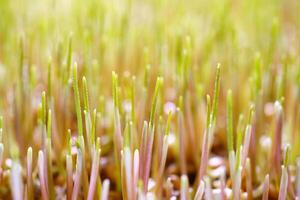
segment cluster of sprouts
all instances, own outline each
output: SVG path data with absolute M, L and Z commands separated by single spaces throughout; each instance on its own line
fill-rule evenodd
M 0 22 L 0 199 L 29 200 L 37 199 L 138 200 L 213 200 L 300 199 L 300 32 L 299 13 L 293 7 L 300 8 L 300 4 L 297 0 L 277 1 L 264 0 L 260 1 L 194 0 L 188 2 L 174 1 L 122 0 L 102 1 L 95 0 L 79 1 L 66 1 L 0 0 L 0 12 L 4 20 Z

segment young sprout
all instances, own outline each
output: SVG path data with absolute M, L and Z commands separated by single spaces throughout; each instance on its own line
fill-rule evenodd
M 247 160 L 250 145 L 252 129 L 252 124 L 251 126 L 252 121 L 252 117 L 254 112 L 254 109 L 251 105 L 249 112 L 249 116 L 245 132 L 245 135 L 243 143 L 242 156 L 241 161 L 242 167 L 244 167 L 246 163 L 246 158 Z
M 201 181 L 206 172 L 207 165 L 209 153 L 209 140 L 210 132 L 212 128 L 211 129 L 210 118 L 211 115 L 210 110 L 210 97 L 211 96 L 207 95 L 207 118 L 206 127 L 203 138 L 201 156 L 201 163 L 199 169 L 199 185 Z
M 208 130 L 210 128 L 211 124 L 211 100 L 209 95 L 207 95 L 206 98 L 207 105 L 206 108 L 207 113 L 206 114 L 206 129 Z
M 147 139 L 148 123 L 145 121 L 144 121 L 142 133 L 141 139 L 140 152 L 140 161 L 141 163 L 145 163 L 146 153 L 146 145 Z M 143 166 L 140 165 L 139 170 L 139 178 L 143 180 L 144 180 L 144 175 L 145 171 Z
M 124 172 L 122 175 L 122 180 L 125 180 L 126 190 L 125 192 L 124 190 L 124 194 L 126 194 L 125 199 L 133 199 L 134 193 L 132 185 L 133 183 L 133 158 L 131 148 L 132 141 L 131 139 L 130 126 L 128 122 L 125 129 L 124 143 L 122 153 L 122 165 L 124 168 L 124 170 L 122 169 Z
M 286 167 L 284 166 L 282 166 L 282 168 L 281 172 L 282 172 L 280 184 L 279 195 L 278 200 L 285 200 L 287 195 L 288 179 L 288 172 Z
M 138 184 L 139 172 L 140 160 L 139 162 L 140 157 L 139 155 L 139 151 L 137 148 L 134 152 L 133 165 L 133 185 L 132 183 L 133 190 L 132 188 L 133 192 L 133 200 L 135 200 L 137 197 L 137 190 Z
M 126 176 L 126 174 L 124 164 L 124 153 L 122 149 L 120 153 L 121 161 L 120 166 L 120 170 L 119 174 L 120 172 L 121 182 L 122 198 L 122 199 L 127 200 L 128 196 L 127 194 L 126 179 L 127 181 Z
M 245 165 L 246 171 L 246 178 L 247 176 L 246 181 L 247 197 L 249 199 L 253 199 L 253 195 L 252 180 L 251 165 L 250 160 L 248 157 L 246 160 L 246 167 Z
M 96 185 L 99 171 L 100 159 L 100 151 L 101 153 L 100 144 L 100 139 L 98 139 L 97 142 L 97 144 L 93 154 L 92 162 L 92 166 L 90 176 L 90 180 L 88 194 L 87 199 L 89 200 L 93 200 L 94 198 L 94 194 L 96 189 Z
M 84 98 L 83 97 L 84 101 L 84 110 L 88 112 L 88 113 L 90 112 L 89 105 L 89 98 L 88 89 L 87 82 L 85 76 L 83 76 L 82 81 L 83 86 L 83 90 Z
M 144 124 L 142 136 L 142 143 L 140 147 L 141 151 L 141 156 L 140 162 L 146 164 L 143 166 L 140 165 L 140 171 L 139 173 L 142 180 L 143 180 L 144 192 L 146 192 L 148 185 L 148 181 L 150 173 L 151 164 L 152 156 L 152 152 L 154 136 L 154 132 L 155 128 L 154 123 L 154 118 L 156 111 L 158 97 L 163 80 L 161 77 L 158 77 L 156 83 L 151 109 L 149 127 L 146 121 Z
M 244 125 L 244 118 L 242 114 L 239 117 L 239 119 L 237 127 L 237 131 L 236 152 L 236 160 L 239 161 L 241 160 L 241 152 L 242 152 L 241 148 L 243 139 Z M 240 165 L 240 162 L 236 162 L 236 168 L 237 170 L 239 163 Z
M 285 95 L 286 80 L 287 78 L 287 64 L 284 64 L 281 74 L 280 78 L 278 79 L 276 80 L 278 80 L 277 87 L 277 93 L 276 98 L 279 99 L 283 99 Z
M 282 137 L 283 118 L 283 113 L 281 105 L 277 100 L 274 105 L 275 107 L 276 115 L 276 119 L 275 124 L 276 122 L 275 129 L 274 138 L 272 144 L 273 144 L 272 149 L 272 161 L 274 165 L 274 169 L 276 173 L 279 173 L 280 168 L 281 164 L 281 155 Z
M 68 153 L 66 156 L 66 163 L 67 179 L 66 183 L 67 185 L 67 190 L 66 192 L 67 196 L 67 200 L 71 200 L 72 196 L 73 184 L 73 170 L 72 155 Z
M 110 4 L 104 0 L 78 1 L 70 6 L 63 1 L 56 1 L 53 5 L 46 1 L 39 2 L 38 8 L 44 8 L 35 13 L 37 7 L 28 0 L 16 5 L 7 0 L 0 1 L 0 44 L 0 114 L 5 116 L 5 127 L 0 116 L 0 199 L 30 200 L 37 199 L 49 200 L 58 199 L 76 200 L 113 199 L 136 200 L 172 199 L 193 200 L 231 199 L 268 200 L 279 194 L 278 199 L 300 199 L 300 158 L 295 162 L 300 153 L 300 109 L 300 75 L 299 36 L 300 20 L 295 9 L 288 9 L 290 16 L 286 17 L 286 8 L 292 8 L 296 1 L 274 1 L 272 7 L 265 3 L 248 3 L 234 8 L 236 12 L 232 16 L 231 1 L 219 1 L 212 4 L 202 1 L 176 4 L 171 1 L 122 1 Z M 15 41 L 15 32 L 24 32 L 19 41 Z M 221 65 L 211 66 L 216 60 L 226 64 L 221 70 Z M 249 116 L 245 112 L 249 103 L 256 106 L 250 108 Z M 260 16 L 249 23 L 251 15 Z M 74 35 L 67 32 L 71 28 L 75 30 Z M 222 86 L 229 89 L 222 94 Z M 283 149 L 284 143 L 292 143 Z M 18 54 L 15 60 L 14 51 Z
M 119 105 L 118 84 L 118 77 L 116 73 L 114 72 L 112 72 L 112 78 L 113 94 L 114 110 L 114 114 L 115 120 L 114 118 L 115 124 L 114 123 L 115 135 L 114 137 L 115 139 L 114 143 L 115 141 L 116 152 L 120 152 L 122 144 L 123 143 L 122 140 L 121 126 L 119 109 Z M 116 154 L 119 155 L 119 153 Z
M 120 166 L 120 162 L 121 158 L 120 153 L 122 149 L 123 139 L 121 128 L 121 123 L 120 119 L 119 106 L 118 83 L 118 77 L 117 75 L 113 70 L 112 75 L 112 91 L 113 95 L 114 111 L 114 137 L 113 135 L 114 143 L 114 152 L 116 160 L 117 168 L 118 169 L 117 174 L 118 180 L 120 180 L 121 174 L 121 173 L 119 170 L 123 169 Z M 118 181 L 117 184 L 118 188 L 120 188 L 120 181 Z
M 41 119 L 43 124 L 46 125 L 47 111 L 47 109 L 46 100 L 47 102 L 46 97 L 46 93 L 44 90 L 42 93 L 42 100 L 41 104 L 42 102 L 41 107 L 42 105 L 41 110 Z
M 235 157 L 235 154 L 233 145 L 234 141 L 233 134 L 233 116 L 232 97 L 232 91 L 230 90 L 228 90 L 227 95 L 227 146 L 229 157 L 230 174 L 231 178 L 233 178 L 235 173 L 235 168 L 234 170 L 235 163 L 239 163 L 238 162 Z M 239 151 L 240 147 L 237 147 L 237 151 Z
M 210 149 L 211 146 L 213 141 L 215 123 L 216 123 L 216 118 L 218 105 L 220 89 L 220 64 L 218 64 L 217 67 L 215 82 L 214 87 L 214 95 L 212 104 L 212 108 L 210 108 L 211 112 L 209 118 L 209 124 L 206 125 L 210 128 L 208 128 L 208 148 Z
M 233 188 L 233 198 L 234 200 L 238 200 L 240 199 L 240 195 L 241 179 L 242 168 L 241 166 L 235 171 L 233 185 L 234 183 Z
M 144 157 L 145 165 L 143 167 L 145 168 L 144 175 L 144 183 L 143 181 L 145 193 L 148 187 L 148 182 L 150 174 L 151 165 L 152 155 L 153 142 L 154 136 L 154 128 L 151 127 L 149 123 L 148 131 L 147 132 L 147 136 L 145 150 L 146 148 L 145 155 L 144 154 L 145 158 Z
M 72 81 L 74 94 L 75 106 L 76 110 L 78 131 L 78 135 L 81 136 L 83 135 L 83 131 L 82 120 L 81 109 L 80 98 L 78 86 L 77 69 L 77 64 L 76 62 L 73 66 L 72 73 Z
M 163 174 L 163 170 L 164 170 L 167 157 L 168 148 L 169 144 L 169 139 L 168 141 L 170 131 L 170 127 L 172 118 L 172 112 L 170 111 L 168 115 L 167 123 L 166 126 L 165 130 L 165 134 L 163 138 L 162 151 L 161 159 L 159 163 L 158 177 L 161 178 L 162 178 Z
M 52 146 L 51 138 L 52 132 L 51 133 L 52 129 L 51 118 L 52 118 L 51 114 L 51 110 L 49 108 L 48 115 L 47 130 L 46 147 L 46 154 L 47 172 L 47 177 L 49 189 L 49 195 L 50 199 L 54 199 L 55 198 L 54 189 L 52 173 L 52 154 L 51 150 Z
M 81 184 L 82 179 L 83 163 L 83 155 L 80 148 L 77 148 L 77 155 L 76 166 L 76 170 L 74 180 L 74 184 L 72 192 L 72 200 L 76 200 L 80 197 L 77 195 L 79 195 Z
M 228 152 L 234 151 L 233 144 L 234 141 L 233 136 L 233 115 L 232 98 L 232 91 L 230 90 L 228 90 L 227 95 L 227 144 Z
M 284 162 L 282 166 L 281 167 L 281 173 L 282 171 L 280 184 L 279 195 L 278 200 L 285 200 L 287 196 L 288 180 L 289 177 L 288 172 L 288 167 L 289 151 L 290 151 L 289 148 L 290 148 L 289 145 L 286 145 L 284 153 Z
M 211 122 L 213 126 L 215 125 L 216 121 L 217 110 L 219 98 L 220 84 L 220 64 L 218 63 L 217 67 L 215 83 L 214 88 L 214 96 L 212 104 L 212 109 L 210 122 Z
M 154 126 L 154 119 L 157 107 L 158 96 L 161 89 L 163 83 L 163 79 L 162 77 L 158 77 L 156 82 L 154 94 L 152 101 L 150 117 L 149 125 L 152 126 Z
M 44 155 L 43 151 L 40 150 L 38 153 L 38 172 L 40 183 L 41 191 L 42 195 L 42 199 L 45 200 L 49 199 L 48 189 L 47 176 L 45 166 L 46 168 Z
M 186 152 L 185 148 L 186 144 L 186 139 L 183 115 L 182 111 L 178 108 L 178 120 L 179 144 L 179 155 L 181 174 L 185 174 L 187 172 L 186 165 Z
M 132 122 L 130 121 L 131 122 L 127 122 L 125 126 L 124 132 L 124 136 L 123 147 L 129 147 L 131 148 L 133 142 L 132 139 L 131 128 Z
M 33 200 L 34 198 L 33 193 L 34 195 L 33 184 L 33 179 L 32 172 L 33 168 L 32 165 L 32 149 L 30 146 L 27 151 L 27 199 L 29 200 Z
M 24 196 L 23 195 L 23 184 L 21 172 L 22 168 L 20 164 L 16 161 L 13 161 L 10 175 L 10 185 L 12 192 L 12 196 L 14 200 L 22 200 Z
M 122 159 L 124 163 L 122 165 L 124 166 L 125 170 L 124 169 L 125 174 L 123 174 L 125 177 L 126 191 L 127 197 L 124 199 L 133 199 L 133 195 L 132 180 L 133 176 L 132 171 L 133 173 L 132 166 L 132 157 L 130 148 L 127 146 L 125 146 L 123 150 L 123 155 Z

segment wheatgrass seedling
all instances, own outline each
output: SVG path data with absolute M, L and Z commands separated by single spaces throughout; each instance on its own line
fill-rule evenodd
M 156 182 L 156 192 L 158 197 L 161 195 L 162 189 L 164 171 L 167 158 L 167 156 L 169 145 L 169 140 L 170 128 L 172 117 L 172 112 L 171 110 L 168 114 L 167 123 L 166 122 L 165 132 L 163 136 L 162 137 L 161 152 L 160 150 L 161 155 L 159 158 L 158 162 L 157 173 L 155 178 Z
M 12 195 L 15 200 L 22 200 L 23 198 L 23 183 L 21 173 L 22 168 L 21 167 L 20 163 L 16 162 L 18 161 L 13 161 L 12 164 L 10 186 L 12 191 Z
M 45 161 L 44 154 L 41 149 L 38 153 L 38 172 L 40 183 L 42 198 L 44 200 L 49 199 L 48 189 L 48 185 L 46 176 L 46 172 L 45 165 L 46 167 Z
M 201 158 L 201 163 L 199 169 L 199 184 L 201 183 L 202 179 L 203 178 L 206 171 L 207 164 L 208 160 L 208 156 L 209 152 L 208 153 L 209 145 L 209 132 L 211 129 L 210 118 L 211 120 L 211 113 L 210 109 L 211 109 L 210 105 L 211 105 L 210 101 L 210 97 L 211 96 L 207 95 L 207 115 L 206 128 L 204 133 L 202 145 Z
M 243 1 L 234 5 L 227 0 L 209 1 L 198 1 L 192 0 L 188 3 L 175 3 L 171 1 L 119 1 L 112 3 L 102 1 L 57 1 L 53 4 L 43 0 L 35 4 L 27 0 L 16 3 L 5 0 L 0 2 L 1 21 L 0 26 L 0 114 L 0 169 L 0 199 L 68 199 L 102 199 L 125 199 L 129 200 L 176 199 L 195 200 L 210 199 L 264 199 L 300 199 L 300 169 L 298 137 L 300 128 L 299 79 L 300 75 L 299 42 L 298 32 L 300 25 L 297 13 L 298 2 L 294 1 L 268 3 L 264 1 Z M 221 62 L 216 67 L 212 67 L 215 62 Z
M 92 164 L 92 166 L 90 176 L 89 189 L 87 199 L 90 200 L 94 199 L 95 192 L 96 188 L 98 173 L 99 173 L 100 157 L 100 151 L 101 153 L 100 144 L 100 138 L 98 138 L 97 143 L 97 144 L 93 153 Z
M 70 199 L 75 200 L 79 198 L 78 196 L 80 191 L 81 184 L 82 186 L 81 180 L 82 182 L 83 165 L 83 155 L 81 151 L 81 147 L 79 146 L 77 147 L 77 151 L 76 168 L 74 178 L 74 183 L 72 193 L 72 198 Z
M 233 144 L 234 141 L 233 136 L 233 115 L 232 98 L 232 91 L 230 90 L 228 90 L 227 95 L 227 144 L 228 152 L 234 151 Z M 238 147 L 239 149 L 239 146 Z
M 127 196 L 128 197 L 124 196 L 124 199 L 133 199 L 133 194 L 134 196 L 132 189 L 134 189 L 130 186 L 132 186 L 132 180 L 133 176 L 132 171 L 133 173 L 132 166 L 132 154 L 129 146 L 125 146 L 123 150 L 122 159 L 123 163 L 122 165 L 124 168 L 124 172 L 126 172 L 122 175 L 126 177 L 125 178 L 126 192 L 123 193 L 127 195 Z
M 237 161 L 240 161 L 241 157 L 241 153 L 240 148 L 242 146 L 244 127 L 244 116 L 241 114 L 239 117 L 239 119 L 236 132 L 237 137 L 236 142 L 236 154 L 235 156 Z M 236 162 L 236 168 L 238 167 L 239 163 L 240 162 Z
M 82 176 L 81 178 L 74 179 L 78 181 L 78 184 L 75 180 L 74 182 L 74 186 L 72 195 L 72 199 L 77 198 L 78 194 L 79 187 L 81 180 L 83 183 L 83 187 L 85 199 L 88 192 L 88 177 L 87 172 L 85 169 L 86 164 L 85 161 L 82 157 L 84 154 L 85 156 L 85 145 L 83 133 L 82 117 L 82 113 L 80 99 L 79 89 L 78 84 L 77 67 L 77 63 L 74 63 L 72 71 L 72 82 L 74 94 L 74 98 L 78 127 L 77 125 L 78 139 L 77 137 L 78 141 L 77 140 L 80 149 L 79 153 L 80 154 L 76 155 L 81 157 L 80 159 L 77 159 L 76 166 L 76 174 Z M 81 162 L 80 164 L 77 162 Z
M 178 126 L 179 144 L 179 160 L 181 172 L 181 174 L 185 174 L 187 173 L 186 160 L 186 142 L 187 144 L 185 133 L 185 128 L 183 118 L 183 114 L 179 107 L 177 111 L 178 121 Z
M 275 126 L 275 130 L 273 138 L 272 153 L 273 168 L 273 169 L 275 173 L 279 173 L 280 172 L 281 160 L 281 155 L 282 137 L 282 132 L 283 120 L 283 116 L 281 104 L 277 101 L 276 101 L 274 105 L 275 107 L 275 113 L 276 117 Z
M 210 96 L 208 94 L 207 97 L 207 114 L 206 127 L 203 139 L 201 157 L 201 162 L 198 173 L 199 181 L 201 181 L 206 172 L 207 164 L 209 156 L 209 153 L 211 146 L 213 138 L 214 128 L 216 122 L 216 118 L 217 108 L 219 98 L 220 78 L 220 64 L 218 64 L 217 69 L 215 81 L 214 96 L 213 101 L 211 106 Z
M 232 112 L 233 114 L 232 99 L 232 91 L 230 90 L 228 90 L 227 95 L 227 135 L 227 145 L 229 161 L 230 171 L 230 175 L 232 179 L 235 175 L 235 165 L 239 165 L 234 163 L 238 163 L 237 157 L 235 157 L 235 152 L 233 146 L 234 142 L 233 133 L 233 119 Z M 240 149 L 240 147 L 237 147 L 236 151 L 238 152 Z
M 97 112 L 95 108 L 91 114 L 91 112 L 89 106 L 89 96 L 86 78 L 83 76 L 82 80 L 83 90 L 84 109 L 85 123 L 86 129 L 85 133 L 86 132 L 85 138 L 87 139 L 87 148 L 89 149 L 90 157 L 93 157 L 93 150 L 95 143 L 96 137 L 95 139 L 96 123 L 96 118 Z
M 245 166 L 246 175 L 247 179 L 246 180 L 246 184 L 247 198 L 252 199 L 253 199 L 253 193 L 252 180 L 252 176 L 251 165 L 250 161 L 251 162 L 249 158 L 247 158 Z
M 34 196 L 33 197 L 34 192 L 33 187 L 33 177 L 32 173 L 33 169 L 32 160 L 32 149 L 30 146 L 27 151 L 27 186 L 26 184 L 27 190 L 26 188 L 27 194 L 27 199 L 29 200 L 33 200 Z
M 240 195 L 241 179 L 242 168 L 241 166 L 236 170 L 235 171 L 234 175 L 233 190 L 233 198 L 234 200 L 238 200 L 240 199 Z
M 281 173 L 280 186 L 278 199 L 281 200 L 283 200 L 287 198 L 288 181 L 288 164 L 289 152 L 289 148 L 288 144 L 285 148 L 284 155 L 284 162 L 282 166 L 281 167 Z
M 214 95 L 212 103 L 212 109 L 210 123 L 212 123 L 213 126 L 215 126 L 216 120 L 217 111 L 219 98 L 220 88 L 220 72 L 221 68 L 220 64 L 218 64 L 216 70 L 216 75 L 214 87 Z
M 241 152 L 240 151 L 241 158 L 239 157 L 237 157 L 241 159 L 236 162 L 241 163 L 242 167 L 245 167 L 246 162 L 249 152 L 250 144 L 251 140 L 252 128 L 252 120 L 254 113 L 254 108 L 252 104 L 249 109 L 249 114 L 247 124 L 245 130 L 244 139 Z
M 67 200 L 70 200 L 72 198 L 73 182 L 73 166 L 72 155 L 68 154 L 66 156 L 66 165 L 67 177 L 66 186 L 67 184 L 66 189 L 67 187 L 66 196 Z
M 84 110 L 88 112 L 88 113 L 90 112 L 89 105 L 89 95 L 88 90 L 87 81 L 85 76 L 82 77 L 83 92 L 84 98 L 83 97 L 84 103 Z
M 112 92 L 113 96 L 114 112 L 114 136 L 113 134 L 114 141 L 114 153 L 118 170 L 123 170 L 122 169 L 120 166 L 121 164 L 120 159 L 121 161 L 121 157 L 120 153 L 122 148 L 123 141 L 123 138 L 121 128 L 120 114 L 119 110 L 119 106 L 118 83 L 118 77 L 116 73 L 114 72 L 112 72 Z M 121 174 L 121 172 L 119 171 L 117 173 L 118 180 L 120 180 Z M 118 181 L 118 188 L 120 188 L 120 181 Z
M 143 169 L 144 167 L 142 179 L 143 181 L 144 191 L 146 191 L 148 187 L 148 182 L 150 174 L 151 163 L 152 157 L 152 152 L 154 136 L 154 126 L 153 128 L 149 122 L 148 129 L 145 133 L 146 133 L 145 142 L 144 155 L 142 156 L 144 156 L 143 160 L 145 164 L 145 166 L 140 165 Z
M 55 199 L 54 189 L 52 171 L 52 138 L 51 140 L 52 134 L 52 118 L 51 111 L 49 108 L 47 119 L 47 130 L 46 147 L 46 156 L 47 162 L 46 160 L 47 166 L 47 175 L 49 195 L 50 199 Z
M 77 70 L 77 63 L 75 62 L 72 69 L 72 82 L 74 94 L 74 99 L 76 111 L 77 121 L 77 126 L 78 135 L 80 136 L 84 135 L 83 134 L 82 117 L 81 110 L 80 98 L 78 85 Z
M 158 77 L 156 81 L 155 89 L 153 99 L 152 98 L 151 110 L 149 124 L 150 126 L 154 126 L 154 118 L 156 113 L 158 97 L 160 91 L 163 83 L 163 79 L 162 77 Z
M 47 113 L 47 105 L 46 100 L 47 102 L 46 96 L 46 92 L 44 91 L 42 92 L 41 103 L 41 120 L 44 125 L 46 125 Z
M 163 79 L 160 77 L 158 77 L 156 83 L 155 89 L 152 101 L 149 126 L 147 122 L 144 122 L 143 132 L 141 142 L 142 140 L 142 143 L 140 147 L 141 149 L 141 155 L 140 162 L 145 163 L 145 167 L 140 165 L 140 177 L 143 181 L 144 190 L 145 192 L 148 186 L 148 181 L 150 173 L 151 164 L 152 156 L 152 152 L 154 136 L 155 127 L 154 122 L 154 117 L 155 117 L 158 98 L 159 93 L 162 85 Z

